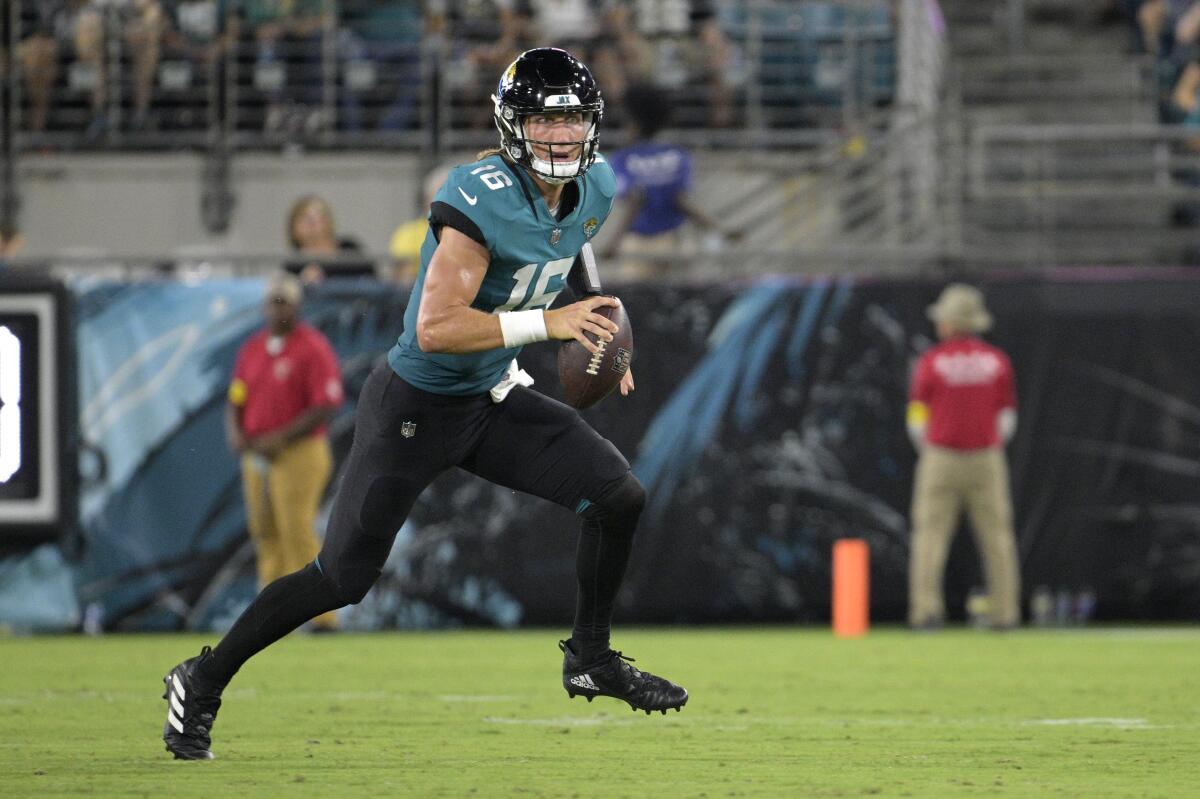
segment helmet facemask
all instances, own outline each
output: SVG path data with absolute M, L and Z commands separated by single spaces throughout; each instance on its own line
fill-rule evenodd
M 566 104 L 535 111 L 517 110 L 503 103 L 499 95 L 492 97 L 495 108 L 494 119 L 499 131 L 504 152 L 514 162 L 523 165 L 545 182 L 554 185 L 564 184 L 584 174 L 594 162 L 598 145 L 598 125 L 602 112 L 602 102 L 595 108 L 574 108 Z M 526 131 L 529 116 L 579 113 L 583 119 L 584 130 L 582 138 L 574 141 L 551 141 L 531 138 Z M 571 161 L 560 160 L 560 156 L 577 148 Z M 537 153 L 539 148 L 543 150 L 542 154 Z

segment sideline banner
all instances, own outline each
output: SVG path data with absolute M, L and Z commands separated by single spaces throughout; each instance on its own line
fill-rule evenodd
M 830 616 L 830 552 L 836 538 L 865 538 L 870 548 L 872 619 L 900 621 L 905 612 L 910 490 L 915 455 L 905 435 L 904 410 L 909 369 L 934 334 L 924 315 L 942 282 L 769 278 L 753 283 L 618 286 L 634 325 L 636 393 L 610 397 L 584 416 L 627 455 L 650 496 L 617 612 L 618 623 L 824 621 Z M 990 339 L 1009 352 L 1016 367 L 1021 424 L 1010 450 L 1024 597 L 1038 588 L 1095 595 L 1099 618 L 1194 619 L 1200 612 L 1200 505 L 1194 500 L 1200 476 L 1200 282 L 1189 273 L 1130 274 L 1119 279 L 1076 272 L 1059 279 L 996 279 L 981 284 L 997 323 Z M 226 451 L 221 424 L 226 383 L 237 347 L 260 323 L 261 280 L 80 286 L 77 290 L 84 549 L 74 568 L 79 602 L 99 610 L 108 629 L 221 628 L 228 624 L 255 591 L 235 459 Z M 577 521 L 571 512 L 452 471 L 431 485 L 398 537 L 383 578 L 363 603 L 342 613 L 347 626 L 365 628 L 404 626 L 571 624 Z M 331 429 L 337 461 L 348 451 L 357 389 L 401 329 L 407 290 L 370 282 L 320 288 L 307 300 L 303 315 L 329 336 L 342 362 L 349 400 Z M 983 580 L 965 527 L 955 540 L 945 578 L 950 613 L 961 618 L 966 595 Z M 553 344 L 528 346 L 520 363 L 536 378 L 535 389 L 560 398 Z

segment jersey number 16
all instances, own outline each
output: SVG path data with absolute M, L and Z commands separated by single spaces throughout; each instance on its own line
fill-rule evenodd
M 544 264 L 528 264 L 518 269 L 513 273 L 514 285 L 507 302 L 495 309 L 495 313 L 517 310 L 543 309 L 549 307 L 564 287 L 566 278 L 576 258 L 572 256 L 550 261 Z

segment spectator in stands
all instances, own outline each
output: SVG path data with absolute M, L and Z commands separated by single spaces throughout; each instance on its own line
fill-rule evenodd
M 439 15 L 449 33 L 451 44 L 450 62 L 456 67 L 445 74 L 445 79 L 457 98 L 454 113 L 467 115 L 465 127 L 490 128 L 492 124 L 492 110 L 489 97 L 494 87 L 488 78 L 500 73 L 523 51 L 531 47 L 530 38 L 532 27 L 525 4 L 507 0 L 439 0 Z
M 425 14 L 421 0 L 340 0 L 342 29 L 340 35 L 339 48 L 342 60 L 351 65 L 371 64 L 374 88 L 381 96 L 385 105 L 371 127 L 381 130 L 396 131 L 412 128 L 416 123 L 416 111 L 421 98 L 420 47 L 425 28 Z M 359 131 L 365 128 L 363 96 L 368 87 L 356 88 L 354 80 L 346 79 L 346 95 L 349 102 L 343 105 L 345 129 Z
M 624 95 L 627 79 L 618 43 L 624 31 L 618 13 L 620 6 L 618 0 L 496 0 L 508 4 L 530 20 L 529 38 L 533 46 L 550 46 L 563 49 L 590 65 L 598 83 L 604 87 L 605 102 L 610 105 L 619 104 Z
M 709 113 L 705 123 L 713 127 L 728 127 L 732 118 L 732 87 L 727 80 L 734 57 L 734 48 L 719 24 L 714 0 L 620 0 L 613 11 L 614 27 L 621 57 L 630 80 L 654 82 L 661 87 L 679 92 L 693 86 L 703 86 Z
M 927 314 L 935 324 L 940 343 L 923 354 L 917 362 L 909 397 L 908 430 L 919 453 L 912 501 L 912 536 L 910 569 L 909 624 L 918 629 L 940 629 L 945 617 L 942 579 L 951 540 L 957 528 L 965 504 L 984 565 L 991 626 L 1002 630 L 1019 624 L 1019 577 L 1007 464 L 1003 448 L 1016 429 L 1016 401 L 1012 367 L 1005 353 L 978 338 L 993 323 L 979 289 L 959 283 L 947 286 Z
M 20 65 L 25 88 L 30 98 L 29 130 L 39 134 L 46 129 L 53 90 L 59 74 L 58 57 L 58 44 L 56 40 L 56 23 L 63 10 L 65 2 L 40 2 L 28 11 L 29 15 L 22 20 L 26 25 L 26 33 L 17 47 L 16 60 Z
M 150 109 L 156 73 L 160 59 L 163 28 L 163 15 L 159 0 L 68 0 L 66 13 L 61 22 L 70 32 L 78 61 L 90 68 L 95 80 L 91 95 L 92 119 L 86 131 L 87 139 L 96 139 L 109 128 L 108 101 L 110 72 L 108 63 L 109 51 L 108 32 L 116 29 L 131 59 L 133 92 L 130 130 L 143 131 L 152 127 Z
M 1175 48 L 1177 36 L 1176 26 L 1195 4 L 1195 0 L 1144 0 L 1135 12 L 1145 51 L 1163 58 L 1169 58 Z M 1187 42 L 1186 34 L 1179 42 Z
M 297 200 L 289 211 L 286 232 L 288 243 L 296 255 L 284 265 L 285 271 L 298 275 L 305 283 L 317 283 L 328 277 L 375 277 L 373 261 L 362 255 L 362 248 L 353 237 L 338 237 L 334 217 L 328 202 L 315 195 L 308 195 Z
M 1200 3 L 1193 0 L 1181 4 L 1176 0 L 1160 0 L 1149 4 L 1158 9 L 1162 18 L 1158 23 L 1162 29 L 1152 34 L 1157 43 L 1158 71 L 1161 95 L 1159 113 L 1160 121 L 1166 124 L 1181 124 L 1186 129 L 1200 133 L 1200 64 L 1197 59 L 1200 36 Z M 1200 205 L 1187 199 L 1174 203 L 1171 213 L 1171 223 L 1178 227 L 1195 227 L 1200 220 Z M 1183 166 L 1172 171 L 1173 178 L 1183 185 L 1193 188 L 1200 185 L 1200 172 L 1191 166 Z M 1200 150 L 1200 135 L 1177 144 L 1188 155 L 1187 162 Z M 1193 247 L 1187 247 L 1183 256 L 1186 261 L 1194 263 L 1196 254 Z M 1157 20 L 1157 14 L 1148 18 Z
M 1195 57 L 1198 26 L 1200 22 L 1200 3 L 1195 0 L 1146 0 L 1138 10 L 1137 17 L 1145 50 L 1155 56 L 1157 79 L 1160 91 L 1160 122 L 1177 123 L 1180 118 L 1179 109 L 1173 105 L 1177 87 L 1181 81 L 1188 82 L 1187 67 Z
M 253 84 L 265 93 L 268 105 L 263 118 L 263 131 L 269 134 L 282 133 L 297 134 L 301 131 L 314 132 L 326 126 L 319 107 L 322 90 L 321 72 L 322 35 L 333 28 L 332 20 L 327 15 L 324 0 L 243 0 L 239 7 L 243 15 L 243 36 L 252 37 L 255 51 Z
M 237 0 L 163 0 L 167 26 L 165 38 L 170 46 L 182 52 L 193 54 L 199 60 L 210 60 L 220 52 L 223 36 L 229 26 L 228 21 L 231 7 Z
M 40 0 L 34 8 L 31 33 L 22 41 L 18 54 L 31 100 L 30 130 L 43 132 L 47 125 L 53 90 L 58 77 L 59 59 L 64 56 L 78 63 L 90 86 L 90 119 L 84 136 L 92 141 L 109 129 L 109 32 L 116 32 L 131 59 L 133 91 L 130 130 L 141 131 L 151 126 L 150 107 L 160 54 L 163 25 L 162 11 L 158 0 Z
M 664 258 L 685 256 L 692 249 L 684 235 L 684 225 L 689 220 L 699 227 L 703 236 L 718 243 L 741 239 L 740 231 L 722 230 L 720 224 L 694 202 L 690 194 L 692 175 L 691 157 L 685 149 L 659 140 L 659 134 L 668 119 L 671 104 L 665 92 L 651 84 L 634 84 L 626 91 L 625 106 L 630 124 L 632 144 L 610 154 L 608 160 L 616 175 L 618 196 L 622 206 L 616 215 L 615 230 L 602 252 L 607 257 L 622 255 L 624 270 L 629 276 L 643 276 L 662 270 Z M 644 256 L 659 256 L 655 261 Z
M 219 100 L 225 81 L 225 66 L 236 45 L 238 29 L 237 19 L 230 11 L 234 0 L 163 0 L 165 20 L 162 66 L 160 70 L 160 106 L 165 107 L 172 91 L 179 100 L 170 115 L 176 128 L 197 128 L 204 117 L 204 105 L 211 100 L 214 104 L 213 112 L 221 116 L 225 105 Z
M 302 295 L 301 283 L 292 275 L 278 274 L 270 280 L 263 307 L 267 326 L 249 339 L 239 350 L 228 395 L 226 426 L 229 447 L 240 456 L 248 528 L 255 547 L 260 588 L 314 560 L 319 548 L 313 525 L 333 466 L 327 434 L 327 425 L 344 399 L 341 377 L 334 349 L 319 331 L 297 319 Z M 312 620 L 313 630 L 330 631 L 336 628 L 336 614 L 331 611 Z

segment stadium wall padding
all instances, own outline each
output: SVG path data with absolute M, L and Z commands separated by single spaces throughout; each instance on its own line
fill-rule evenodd
M 933 334 L 924 312 L 943 282 L 772 278 L 749 283 L 616 286 L 634 323 L 636 392 L 628 399 L 612 396 L 584 416 L 624 451 L 651 495 L 617 613 L 617 623 L 826 622 L 829 612 L 831 546 L 838 537 L 864 537 L 870 542 L 873 618 L 901 621 L 906 603 L 907 519 L 915 454 L 903 429 L 908 371 Z M 1037 586 L 1095 592 L 1101 619 L 1195 619 L 1200 610 L 1200 374 L 1200 279 L 1187 272 L 1076 273 L 1040 278 L 995 278 L 982 284 L 997 323 L 989 338 L 1012 354 L 1021 404 L 1018 436 L 1009 448 L 1025 597 Z M 235 461 L 225 448 L 222 419 L 226 383 L 237 347 L 260 323 L 261 280 L 78 284 L 83 544 L 71 565 L 79 605 L 102 613 L 108 630 L 225 628 L 256 590 Z M 573 614 L 576 523 L 571 512 L 452 471 L 431 485 L 400 532 L 383 578 L 363 603 L 342 612 L 347 627 L 363 627 L 569 625 Z M 400 331 L 407 292 L 402 287 L 366 282 L 327 285 L 313 291 L 303 311 L 336 345 L 350 398 L 331 430 L 338 463 L 349 449 L 356 396 L 363 380 Z M 964 597 L 983 578 L 965 528 L 952 549 L 946 582 L 951 614 L 961 617 Z M 560 397 L 551 343 L 527 347 L 521 361 L 545 393 Z M 13 607 L 10 583 L 0 609 Z

